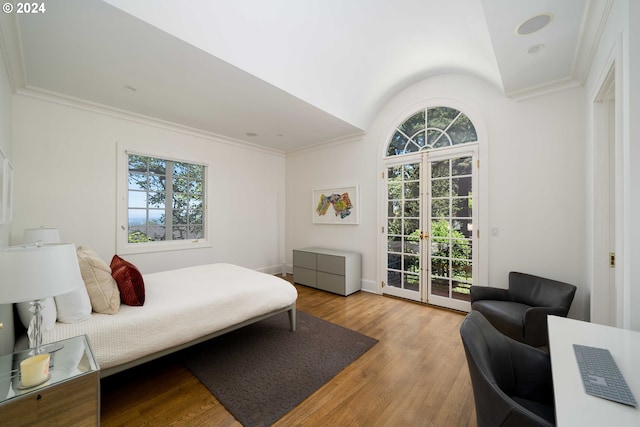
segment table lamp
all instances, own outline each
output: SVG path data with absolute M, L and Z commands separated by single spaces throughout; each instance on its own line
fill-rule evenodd
M 59 231 L 57 228 L 47 228 L 40 226 L 42 227 L 34 228 L 24 229 L 23 234 L 23 239 L 22 244 L 24 245 L 40 243 L 61 243 Z
M 67 293 L 72 291 L 84 285 L 81 276 L 77 259 L 75 245 L 71 243 L 49 244 L 39 244 L 33 245 L 19 246 L 0 248 L 0 304 L 24 302 L 32 302 L 31 309 L 34 313 L 28 328 L 29 345 L 35 355 L 42 352 L 42 323 L 41 304 L 43 299 Z
M 58 229 L 48 227 L 40 226 L 38 227 L 23 229 L 23 237 L 21 245 L 47 244 L 52 243 L 61 243 L 60 234 Z M 40 301 L 42 318 L 41 329 L 44 332 L 54 327 L 57 320 L 57 308 L 54 297 L 49 297 Z M 27 328 L 33 317 L 33 306 L 31 302 L 23 302 L 15 304 L 21 321 Z M 48 345 L 47 351 L 52 352 L 58 350 Z

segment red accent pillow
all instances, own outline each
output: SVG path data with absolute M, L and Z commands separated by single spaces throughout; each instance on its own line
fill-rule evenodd
M 116 255 L 114 255 L 110 264 L 111 274 L 117 284 L 120 294 L 122 303 L 132 306 L 143 306 L 145 299 L 145 293 L 143 277 L 139 270 L 132 264 Z

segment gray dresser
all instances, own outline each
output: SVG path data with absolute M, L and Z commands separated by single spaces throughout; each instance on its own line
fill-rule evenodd
M 346 251 L 322 248 L 311 247 L 293 250 L 293 270 L 294 282 L 345 296 L 361 290 L 361 255 L 358 253 Z

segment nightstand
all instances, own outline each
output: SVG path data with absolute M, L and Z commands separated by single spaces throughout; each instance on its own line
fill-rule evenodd
M 99 369 L 92 352 L 87 337 L 83 335 L 60 341 L 62 348 L 50 354 L 50 379 L 41 385 L 25 389 L 20 388 L 20 362 L 30 356 L 28 350 L 0 356 L 0 418 L 2 426 L 99 426 L 100 406 L 100 378 Z
M 304 285 L 346 296 L 361 290 L 361 257 L 360 253 L 323 248 L 313 248 L 293 249 L 293 270 L 294 282 Z

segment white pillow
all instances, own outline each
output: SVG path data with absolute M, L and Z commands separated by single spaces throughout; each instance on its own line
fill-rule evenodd
M 50 330 L 54 328 L 56 322 L 57 312 L 56 306 L 53 296 L 48 298 L 45 298 L 41 304 L 42 306 L 41 312 L 43 319 L 43 331 Z M 25 302 L 21 303 L 17 303 L 16 305 L 19 317 L 26 330 L 28 329 L 33 313 L 30 311 L 31 303 L 29 302 Z
M 57 321 L 65 323 L 75 323 L 87 320 L 91 317 L 92 308 L 89 296 L 86 287 L 82 286 L 82 287 L 68 293 L 56 296 L 55 301 L 57 309 Z

